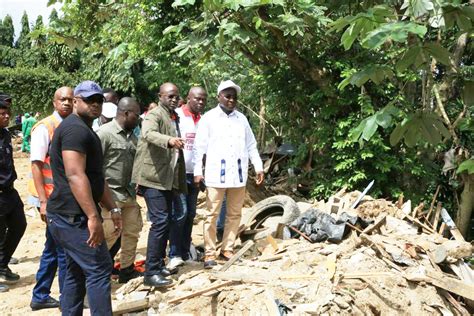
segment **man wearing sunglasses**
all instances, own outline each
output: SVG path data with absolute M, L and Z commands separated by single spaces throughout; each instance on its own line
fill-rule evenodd
M 67 269 L 60 302 L 63 315 L 82 315 L 84 297 L 87 291 L 89 305 L 92 315 L 112 315 L 110 278 L 112 263 L 104 238 L 104 233 L 100 213 L 99 202 L 112 213 L 112 218 L 119 233 L 121 229 L 121 212 L 114 202 L 103 173 L 103 155 L 100 140 L 91 127 L 93 122 L 101 113 L 104 100 L 102 89 L 93 81 L 83 81 L 74 89 L 73 113 L 63 120 L 54 134 L 50 150 L 54 189 L 47 203 L 47 222 L 53 238 L 64 250 L 66 257 Z
M 186 141 L 180 137 L 178 117 L 175 111 L 179 100 L 179 91 L 175 84 L 165 83 L 160 86 L 159 95 L 159 105 L 147 113 L 142 125 L 142 136 L 139 140 L 134 164 L 132 181 L 138 185 L 139 192 L 144 196 L 147 206 L 149 217 L 152 223 L 148 236 L 148 240 L 144 284 L 148 286 L 163 287 L 171 285 L 172 281 L 166 277 L 178 270 L 167 269 L 164 262 L 169 232 L 170 216 L 172 208 L 173 195 L 179 192 L 186 193 L 186 182 L 185 165 L 182 151 Z

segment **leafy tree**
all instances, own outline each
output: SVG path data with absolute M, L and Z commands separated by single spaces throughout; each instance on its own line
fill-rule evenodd
M 1 24 L 0 29 L 0 45 L 5 45 L 3 46 L 11 47 L 13 46 L 14 32 L 14 28 L 12 19 L 10 15 L 6 15 Z
M 211 103 L 219 80 L 231 78 L 240 83 L 243 89 L 240 107 L 250 118 L 253 126 L 259 126 L 259 140 L 271 140 L 282 135 L 298 147 L 293 163 L 303 167 L 303 177 L 311 187 L 313 196 L 320 198 L 326 197 L 343 186 L 360 189 L 373 178 L 377 181 L 371 195 L 396 196 L 405 190 L 415 202 L 432 196 L 437 186 L 441 186 L 441 198 L 448 202 L 448 208 L 457 209 L 464 221 L 460 226 L 465 229 L 474 196 L 470 178 L 472 174 L 472 106 L 469 87 L 472 80 L 472 44 L 467 40 L 472 31 L 473 11 L 465 1 L 398 0 L 380 1 L 240 0 L 218 1 L 212 0 L 140 1 L 134 0 L 123 2 L 104 0 L 100 1 L 65 1 L 62 29 L 56 31 L 57 39 L 70 46 L 82 48 L 81 72 L 88 77 L 137 95 L 146 101 L 161 82 L 174 81 L 185 91 L 190 84 L 202 84 L 209 90 Z M 439 157 L 452 147 L 455 153 L 450 165 L 443 165 Z M 450 177 L 440 176 L 441 170 L 451 167 Z M 461 192 L 460 206 L 455 202 Z
M 16 42 L 15 45 L 16 48 L 25 49 L 27 49 L 31 47 L 31 43 L 29 37 L 30 29 L 28 17 L 28 16 L 25 10 L 24 12 L 21 19 L 21 29 L 19 37 Z

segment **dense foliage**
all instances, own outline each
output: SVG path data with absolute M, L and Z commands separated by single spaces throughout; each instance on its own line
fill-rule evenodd
M 114 87 L 124 94 L 134 95 L 144 104 L 153 99 L 159 85 L 167 80 L 177 83 L 184 96 L 190 85 L 201 84 L 209 91 L 209 108 L 215 104 L 215 89 L 220 80 L 230 78 L 241 84 L 243 91 L 240 107 L 250 118 L 261 143 L 272 142 L 278 135 L 299 148 L 291 164 L 304 170 L 300 180 L 310 185 L 313 197 L 324 198 L 344 186 L 361 190 L 373 178 L 376 182 L 371 195 L 397 198 L 403 191 L 407 199 L 430 201 L 438 185 L 446 208 L 468 215 L 461 225 L 466 231 L 474 203 L 473 118 L 473 52 L 472 35 L 474 11 L 467 1 L 425 0 L 354 1 L 270 0 L 163 0 L 159 1 L 65 0 L 61 19 L 56 16 L 48 29 L 34 27 L 29 38 L 45 44 L 29 46 L 30 53 L 15 54 L 12 48 L 2 46 L 1 55 L 12 54 L 14 60 L 1 58 L 4 67 L 45 65 L 51 69 L 75 73 L 78 77 L 97 80 L 104 86 Z

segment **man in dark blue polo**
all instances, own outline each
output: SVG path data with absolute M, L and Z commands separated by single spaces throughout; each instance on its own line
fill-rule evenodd
M 54 189 L 47 203 L 47 218 L 49 227 L 55 241 L 63 248 L 66 255 L 67 269 L 62 292 L 61 307 L 63 315 L 82 315 L 84 297 L 87 289 L 89 305 L 92 315 L 112 315 L 110 277 L 112 265 L 105 241 L 98 202 L 112 213 L 112 219 L 115 225 L 116 233 L 119 234 L 121 229 L 121 210 L 116 206 L 104 177 L 103 168 L 103 156 L 100 140 L 91 128 L 93 120 L 101 114 L 104 98 L 101 88 L 93 81 L 84 81 L 74 89 L 73 113 L 66 118 L 55 131 L 50 149 L 51 165 L 53 175 Z

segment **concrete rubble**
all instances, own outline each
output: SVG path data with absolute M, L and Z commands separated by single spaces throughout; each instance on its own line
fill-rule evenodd
M 470 265 L 463 260 L 473 257 L 473 245 L 455 236 L 439 217 L 441 205 L 424 210 L 422 205 L 411 209 L 402 199 L 395 203 L 365 196 L 355 210 L 349 208 L 361 192 L 346 192 L 342 190 L 327 201 L 297 204 L 301 213 L 312 207 L 336 217 L 344 211 L 373 223 L 365 227 L 349 227 L 345 238 L 338 244 L 326 242 L 311 243 L 301 235 L 297 238 L 285 239 L 278 228 L 288 223 L 278 225 L 278 221 L 260 220 L 258 227 L 255 220 L 243 219 L 242 243 L 239 248 L 245 247 L 240 253 L 236 248 L 235 262 L 226 265 L 224 261 L 213 270 L 204 270 L 201 262 L 182 267 L 177 275 L 173 276 L 174 282 L 172 287 L 160 290 L 143 286 L 141 278 L 133 280 L 119 288 L 113 296 L 114 314 L 151 315 L 333 315 L 470 315 L 474 310 L 474 274 Z M 260 234 L 266 223 L 268 234 Z

